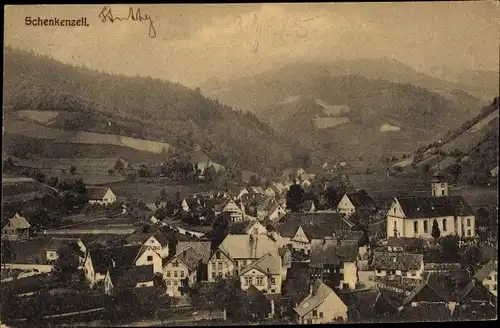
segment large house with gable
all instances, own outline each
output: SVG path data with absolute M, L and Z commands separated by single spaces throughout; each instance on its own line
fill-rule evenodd
M 476 227 L 474 211 L 462 196 L 448 196 L 448 185 L 442 174 L 436 174 L 431 182 L 432 196 L 395 197 L 387 213 L 387 237 L 415 237 L 427 239 L 431 239 L 433 222 L 436 221 L 440 230 L 440 236 L 455 235 L 462 237 L 476 237 Z
M 83 265 L 86 278 L 90 285 L 92 286 L 101 281 L 103 281 L 108 270 L 112 268 L 116 268 L 134 266 L 152 265 L 154 273 L 161 273 L 163 268 L 161 256 L 148 246 L 134 244 L 109 248 L 99 248 L 88 251 Z
M 31 224 L 27 221 L 25 217 L 21 216 L 17 213 L 13 217 L 8 220 L 2 228 L 1 237 L 2 239 L 13 240 L 24 240 L 30 238 L 31 228 Z
M 128 244 L 140 244 L 149 247 L 156 252 L 163 258 L 167 258 L 169 254 L 169 242 L 165 234 L 160 231 L 156 231 L 158 232 L 152 233 L 132 234 L 125 239 Z
M 292 245 L 293 249 L 303 251 L 307 254 L 310 251 L 312 239 L 333 236 L 336 230 L 347 229 L 351 229 L 351 223 L 345 220 L 344 216 L 338 213 L 287 213 L 276 225 L 276 238 L 281 246 Z
M 379 252 L 377 251 L 373 253 L 372 264 L 374 270 L 375 280 L 385 281 L 384 280 L 415 283 L 421 281 L 423 278 L 424 268 L 424 259 L 423 254 L 400 252 Z
M 313 239 L 311 245 L 311 253 L 309 265 L 312 279 L 319 279 L 332 288 L 345 289 L 355 289 L 358 282 L 358 270 L 356 262 L 358 255 L 358 245 L 357 241 L 351 241 L 339 242 L 335 236 L 318 239 Z

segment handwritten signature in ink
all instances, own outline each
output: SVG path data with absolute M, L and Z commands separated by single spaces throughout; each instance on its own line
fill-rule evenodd
M 100 13 L 99 12 L 99 17 L 103 23 L 108 22 L 113 23 L 116 21 L 126 21 L 130 20 L 135 21 L 149 21 L 149 38 L 156 38 L 156 30 L 154 26 L 152 18 L 146 13 L 141 13 L 141 9 L 134 10 L 131 6 L 129 9 L 127 17 L 117 17 L 113 16 L 111 9 L 105 6 L 102 9 Z

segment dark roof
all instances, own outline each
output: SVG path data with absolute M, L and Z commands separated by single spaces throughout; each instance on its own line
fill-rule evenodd
M 228 226 L 229 232 L 231 234 L 246 234 L 246 230 L 252 225 L 256 222 L 255 221 L 245 220 L 243 221 L 233 222 L 229 224 L 229 228 Z
M 410 248 L 414 248 L 423 247 L 423 240 L 419 238 L 404 237 L 400 237 L 396 238 L 397 237 L 392 237 L 387 239 L 387 246 L 397 247 Z
M 210 259 L 211 246 L 211 242 L 209 241 L 179 241 L 176 246 L 176 252 L 179 253 L 189 248 L 191 248 L 197 252 L 200 256 L 202 260 L 203 263 L 207 263 Z
M 112 259 L 111 255 L 107 249 L 101 248 L 97 248 L 92 250 L 88 253 L 90 256 L 94 270 L 97 273 L 105 274 L 107 272 L 108 268 L 112 267 Z
M 11 241 L 8 242 L 8 247 L 9 251 L 12 255 L 13 261 L 14 263 L 25 264 L 45 264 L 47 258 L 45 248 L 50 239 L 44 236 L 29 240 Z M 2 241 L 2 247 L 5 247 L 4 243 Z M 2 257 L 2 263 L 4 260 Z
M 374 268 L 378 270 L 400 270 L 405 271 L 412 270 L 416 270 L 420 269 L 423 259 L 423 254 L 416 254 L 401 252 L 374 252 L 372 260 L 372 264 Z
M 472 301 L 479 301 L 492 302 L 496 297 L 477 279 L 473 278 L 466 286 L 462 288 L 458 288 L 451 293 L 451 298 L 457 302 L 466 303 Z
M 340 229 L 335 231 L 335 235 L 336 237 L 339 241 L 346 240 L 353 240 L 360 241 L 364 234 L 364 232 L 359 230 L 354 230 Z
M 463 216 L 474 215 L 474 211 L 462 196 L 443 196 L 439 197 L 423 196 L 415 196 L 411 197 L 406 197 L 396 198 L 407 218 L 429 218 L 434 217 L 457 216 Z
M 497 265 L 494 260 L 490 261 L 479 270 L 478 270 L 474 276 L 477 280 L 482 281 L 493 272 L 496 270 L 497 270 L 498 265 Z
M 390 314 L 394 314 L 398 312 L 398 308 L 396 304 L 387 296 L 385 291 L 381 291 L 380 289 L 375 287 L 375 288 L 368 290 L 364 290 L 352 293 L 353 300 L 354 304 L 354 309 L 359 313 L 357 313 L 361 318 L 369 320 L 375 317 L 379 316 L 383 316 L 387 313 Z
M 160 230 L 156 232 L 142 233 L 135 233 L 130 235 L 126 238 L 126 242 L 131 244 L 134 243 L 143 243 L 147 241 L 150 237 L 154 237 L 163 245 L 161 246 L 167 245 L 169 241 L 168 240 L 166 234 L 162 232 Z
M 50 251 L 59 251 L 61 248 L 66 247 L 70 245 L 77 245 L 78 249 L 79 249 L 78 242 L 81 239 L 77 238 L 61 238 L 55 237 L 50 240 L 48 244 L 46 245 L 45 250 Z M 83 257 L 85 254 L 82 253 L 81 256 Z
M 202 261 L 202 257 L 194 248 L 190 247 L 188 248 L 183 250 L 182 252 L 178 253 L 169 261 L 167 263 L 173 262 L 173 261 L 177 260 L 181 262 L 188 267 L 188 269 L 192 271 L 195 270 Z
M 136 260 L 137 256 L 140 252 L 144 251 L 144 246 L 140 245 L 128 245 L 124 246 L 118 247 L 111 249 L 112 258 L 115 262 L 116 267 L 133 265 L 135 260 Z
M 367 192 L 364 190 L 358 190 L 360 191 L 350 192 L 346 193 L 346 195 L 354 206 L 356 207 L 354 208 L 376 208 L 376 205 L 374 201 L 371 196 L 369 196 Z
M 427 302 L 431 303 L 446 302 L 445 297 L 435 290 L 431 285 L 426 279 L 420 284 L 405 298 L 403 302 L 403 306 L 409 303 L 414 302 Z
M 314 239 L 311 246 L 310 266 L 322 268 L 325 265 L 337 265 L 342 262 L 353 262 L 356 260 L 358 253 L 358 247 L 357 243 L 338 244 L 334 236 L 331 238 L 326 238 L 322 240 Z
M 420 321 L 442 321 L 450 319 L 451 313 L 447 305 L 445 304 L 437 304 L 421 302 L 416 306 L 411 306 L 411 305 L 404 307 L 401 313 L 401 317 L 403 320 Z
M 294 236 L 301 225 L 308 238 L 319 238 L 332 235 L 336 230 L 349 229 L 349 224 L 345 220 L 342 214 L 336 213 L 287 213 L 276 225 L 276 230 L 281 236 L 290 238 Z
M 98 187 L 87 187 L 87 193 L 90 200 L 102 200 L 108 188 Z
M 121 267 L 115 268 L 110 271 L 110 276 L 112 283 L 114 287 L 135 287 L 139 283 L 148 282 L 153 280 L 154 271 L 153 269 L 153 265 L 146 265 L 144 266 L 139 266 Z

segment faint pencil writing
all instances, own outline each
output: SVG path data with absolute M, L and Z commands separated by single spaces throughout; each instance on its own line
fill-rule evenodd
M 111 9 L 105 6 L 99 14 L 99 17 L 103 23 L 109 22 L 113 23 L 116 21 L 126 21 L 130 20 L 135 21 L 149 21 L 150 25 L 149 26 L 149 37 L 154 38 L 156 37 L 156 31 L 151 17 L 147 13 L 142 14 L 140 9 L 135 10 L 130 6 L 127 17 L 117 17 L 113 16 Z

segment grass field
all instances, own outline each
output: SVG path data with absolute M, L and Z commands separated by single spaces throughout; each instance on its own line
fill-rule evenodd
M 59 112 L 57 111 L 45 111 L 25 110 L 21 110 L 17 112 L 17 113 L 20 118 L 22 118 L 34 121 L 41 123 L 48 123 L 52 121 L 59 116 Z
M 81 144 L 92 144 L 111 145 L 130 148 L 141 151 L 159 154 L 165 153 L 173 147 L 170 144 L 166 143 L 117 135 L 111 134 L 106 134 L 82 131 L 68 131 L 52 128 L 30 121 L 17 119 L 13 117 L 8 117 L 5 129 L 6 134 L 18 135 L 32 138 L 53 140 L 59 142 Z M 44 116 L 43 111 L 39 115 L 34 111 L 28 111 L 31 117 L 40 116 L 40 120 L 49 118 L 51 116 Z

